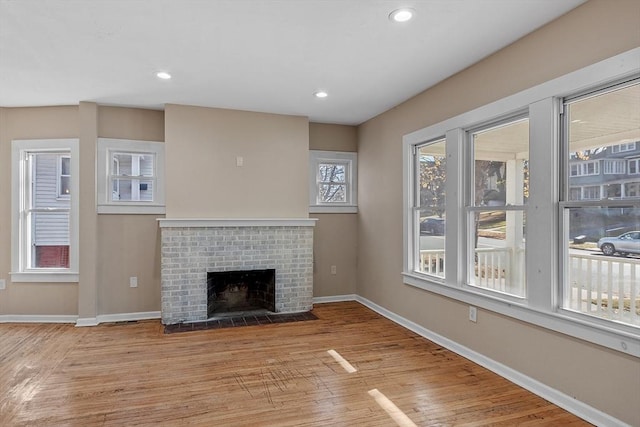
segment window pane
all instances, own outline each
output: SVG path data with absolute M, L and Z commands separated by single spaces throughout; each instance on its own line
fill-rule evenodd
M 638 174 L 638 161 L 640 154 L 640 131 L 640 85 L 636 84 L 574 101 L 566 104 L 569 143 L 568 147 L 569 177 L 568 181 L 570 200 L 626 199 L 639 197 L 636 189 L 640 181 Z
M 60 196 L 69 196 L 70 194 L 70 176 L 61 176 L 60 179 Z
M 640 207 L 636 206 L 625 207 L 582 207 L 565 209 L 565 221 L 568 234 L 566 240 L 566 273 L 564 295 L 564 308 L 595 316 L 637 325 L 640 325 Z
M 31 224 L 31 245 L 32 251 L 30 259 L 29 268 L 69 268 L 69 229 L 70 225 L 69 216 L 69 212 L 35 212 L 28 216 L 28 223 Z
M 134 176 L 139 176 L 152 177 L 154 173 L 154 166 L 153 162 L 154 156 L 151 154 L 125 153 L 113 153 L 111 161 L 112 168 L 111 175 Z
M 346 186 L 343 184 L 320 184 L 319 189 L 319 195 L 321 203 L 342 202 L 346 202 Z
M 153 202 L 153 180 L 143 179 L 119 179 L 115 178 L 112 183 L 112 201 L 136 201 Z
M 441 277 L 445 276 L 444 272 L 445 254 L 444 250 L 445 244 L 445 192 L 446 170 L 445 141 L 441 140 L 419 147 L 418 154 L 419 167 L 417 180 L 418 184 L 419 222 L 416 228 L 420 235 L 415 237 L 419 240 L 419 261 L 417 270 L 424 273 L 431 274 Z
M 529 119 L 523 119 L 479 132 L 473 133 L 474 157 L 474 179 L 475 185 L 474 206 L 488 206 L 521 205 L 525 203 L 528 193 Z
M 473 235 L 473 248 L 474 268 L 470 275 L 469 281 L 472 285 L 521 297 L 525 297 L 525 215 L 523 211 L 513 211 L 495 210 L 497 211 L 471 212 L 472 223 L 471 227 Z
M 70 158 L 68 157 L 62 157 L 61 160 L 61 175 L 70 175 Z
M 326 183 L 342 183 L 346 182 L 346 165 L 342 164 L 336 164 L 321 163 L 319 166 L 319 175 L 320 173 L 319 181 Z

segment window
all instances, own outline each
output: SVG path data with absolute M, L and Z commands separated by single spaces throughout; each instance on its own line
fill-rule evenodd
M 625 143 L 614 145 L 612 147 L 612 153 L 617 153 L 630 151 L 634 151 L 636 148 L 636 142 L 628 142 L 630 143 Z
M 98 213 L 124 213 L 159 214 L 164 213 L 164 144 L 160 142 L 137 141 L 100 138 L 98 142 Z
M 589 186 L 587 187 L 583 187 L 582 190 L 582 197 L 576 200 L 586 199 L 584 200 L 591 200 L 600 199 L 600 186 Z
M 592 161 L 572 162 L 570 165 L 570 172 L 571 176 L 583 176 L 596 175 L 600 174 L 599 161 Z M 578 153 L 575 158 L 580 158 Z
M 68 282 L 77 281 L 78 261 L 78 201 L 76 197 L 78 186 L 78 140 L 57 140 L 13 140 L 12 145 L 12 185 L 13 189 L 12 202 L 12 282 Z
M 526 117 L 494 125 L 484 127 L 469 133 L 469 141 L 473 154 L 471 178 L 473 182 L 469 187 L 470 204 L 468 209 L 469 239 L 467 256 L 468 276 L 468 283 L 474 286 L 519 297 L 525 297 L 525 220 L 524 205 L 528 191 L 529 121 Z
M 604 160 L 603 166 L 604 174 L 624 174 L 625 172 L 626 160 Z
M 624 158 L 619 151 L 637 149 L 640 131 L 640 66 L 632 61 L 640 52 L 639 48 L 403 136 L 403 280 L 405 284 L 601 345 L 639 357 L 640 349 L 637 339 L 640 329 L 640 264 L 634 249 L 601 239 L 615 239 L 627 232 L 640 232 L 640 184 L 637 158 Z M 435 165 L 436 156 L 443 156 L 445 173 L 443 201 L 428 198 L 430 185 L 440 181 L 423 173 L 424 165 Z M 441 203 L 446 224 L 443 236 L 421 227 L 425 219 L 439 219 Z M 433 261 L 425 261 L 421 254 L 430 249 L 439 250 L 443 271 L 433 270 Z M 621 239 L 623 244 L 636 243 L 634 239 Z M 441 238 L 441 246 L 435 246 L 435 237 Z M 612 82 L 607 89 L 602 82 Z
M 414 228 L 416 232 L 415 240 L 418 244 L 417 253 L 419 257 L 415 263 L 416 271 L 443 278 L 445 277 L 445 216 L 446 196 L 445 192 L 446 172 L 445 139 L 441 139 L 416 147 L 415 153 L 416 191 L 414 211 L 416 212 Z
M 640 83 L 632 81 L 588 93 L 566 98 L 563 105 L 565 133 L 564 149 L 569 158 L 579 157 L 586 160 L 597 158 L 602 160 L 604 174 L 592 182 L 592 186 L 584 187 L 582 198 L 577 200 L 572 198 L 562 203 L 564 242 L 562 250 L 564 258 L 562 308 L 585 315 L 607 319 L 628 324 L 640 325 L 640 301 L 635 277 L 640 277 L 640 264 L 634 259 L 626 259 L 623 255 L 614 258 L 601 255 L 622 255 L 640 253 L 640 242 L 629 244 L 616 237 L 635 230 L 640 230 L 640 204 L 628 200 L 637 194 L 637 183 L 609 182 L 612 178 L 618 179 L 625 174 L 626 160 L 607 158 L 618 152 L 635 150 L 635 143 L 622 143 L 613 145 L 610 151 L 602 142 L 615 142 L 621 136 L 640 132 L 640 104 L 636 102 L 625 102 L 624 99 L 640 99 Z M 571 172 L 565 179 L 565 185 L 570 187 L 577 178 Z M 581 125 L 588 121 L 588 130 Z
M 309 181 L 310 207 L 310 212 L 314 213 L 331 212 L 337 212 L 350 213 L 357 212 L 357 153 L 319 151 L 311 150 L 310 155 Z

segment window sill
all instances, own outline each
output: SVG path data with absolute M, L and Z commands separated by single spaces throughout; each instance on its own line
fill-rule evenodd
M 564 310 L 557 312 L 548 312 L 522 304 L 518 304 L 495 297 L 475 292 L 471 289 L 456 287 L 447 284 L 426 279 L 411 272 L 403 272 L 403 283 L 461 302 L 472 305 L 540 327 L 561 333 L 640 358 L 640 337 L 633 326 L 621 326 L 624 330 L 617 328 L 613 325 L 604 325 L 589 319 L 585 319 L 568 314 Z
M 97 205 L 97 213 L 100 214 L 165 214 L 166 210 L 164 205 L 147 206 L 141 205 Z
M 47 272 L 20 272 L 10 273 L 12 283 L 79 283 L 79 274 L 72 272 L 57 272 L 49 271 Z
M 354 205 L 350 205 L 344 206 L 346 205 L 337 206 L 317 205 L 313 205 L 309 207 L 309 213 L 358 213 L 358 207 Z

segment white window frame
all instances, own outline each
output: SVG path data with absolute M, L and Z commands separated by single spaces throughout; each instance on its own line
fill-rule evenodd
M 560 244 L 562 237 L 559 232 L 560 150 L 560 121 L 561 99 L 566 96 L 640 73 L 640 47 L 629 51 L 470 111 L 403 136 L 403 280 L 406 284 L 478 307 L 635 356 L 640 358 L 640 333 L 636 327 L 580 316 L 559 308 L 560 288 Z M 464 210 L 464 191 L 469 172 L 465 162 L 468 157 L 465 130 L 495 120 L 515 114 L 526 108 L 530 119 L 530 190 L 526 211 L 528 228 L 536 231 L 527 235 L 526 272 L 527 291 L 525 300 L 516 301 L 494 295 L 484 294 L 466 285 L 466 267 L 460 262 L 446 262 L 445 267 L 446 280 L 439 281 L 415 273 L 413 266 L 416 232 L 413 217 L 413 180 L 414 174 L 413 147 L 445 135 L 446 139 L 447 162 L 446 203 L 447 214 L 445 248 L 447 260 L 466 260 L 467 232 Z
M 63 282 L 71 283 L 79 281 L 78 269 L 79 265 L 79 257 L 78 253 L 79 237 L 79 139 L 40 139 L 36 140 L 12 140 L 12 226 L 11 239 L 12 243 L 11 282 L 38 282 L 42 283 Z M 71 159 L 71 177 L 70 181 L 71 197 L 69 233 L 69 268 L 28 268 L 27 263 L 28 256 L 26 252 L 31 250 L 29 236 L 29 230 L 26 229 L 24 212 L 27 207 L 29 194 L 25 186 L 27 182 L 27 155 L 34 152 L 69 152 Z
M 340 152 L 332 151 L 310 150 L 309 153 L 309 213 L 357 213 L 357 153 L 353 152 Z M 345 177 L 346 195 L 344 202 L 321 202 L 319 196 L 319 168 L 321 164 L 328 164 L 345 165 Z
M 623 159 L 607 159 L 603 161 L 603 173 L 606 175 L 622 175 L 626 173 L 626 164 L 627 162 Z
M 102 214 L 165 214 L 165 144 L 161 142 L 104 138 L 98 138 L 97 191 L 97 213 Z M 153 200 L 149 201 L 125 200 L 112 200 L 113 187 L 111 183 L 112 153 L 125 153 L 151 155 L 154 157 L 154 176 L 148 178 L 154 180 L 153 195 Z
M 600 174 L 599 160 L 592 160 L 588 161 L 572 161 L 570 164 L 571 171 L 570 176 L 572 177 L 587 176 L 594 176 Z M 590 165 L 593 165 L 593 172 L 590 173 L 588 170 Z M 576 168 L 576 174 L 573 173 L 573 169 L 574 165 Z
M 614 145 L 612 147 L 612 153 L 620 153 L 624 152 L 633 151 L 636 149 L 636 142 L 628 142 L 630 143 L 625 143 Z
M 639 175 L 640 173 L 640 158 L 636 159 L 630 159 L 629 158 L 627 167 L 628 169 L 628 175 Z M 635 172 L 631 172 L 631 164 L 635 164 Z

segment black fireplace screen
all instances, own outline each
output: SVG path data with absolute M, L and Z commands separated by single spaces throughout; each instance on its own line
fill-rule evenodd
M 207 314 L 209 318 L 225 313 L 253 311 L 260 310 L 275 311 L 275 269 L 267 269 L 265 270 L 255 270 L 212 272 L 207 272 Z

